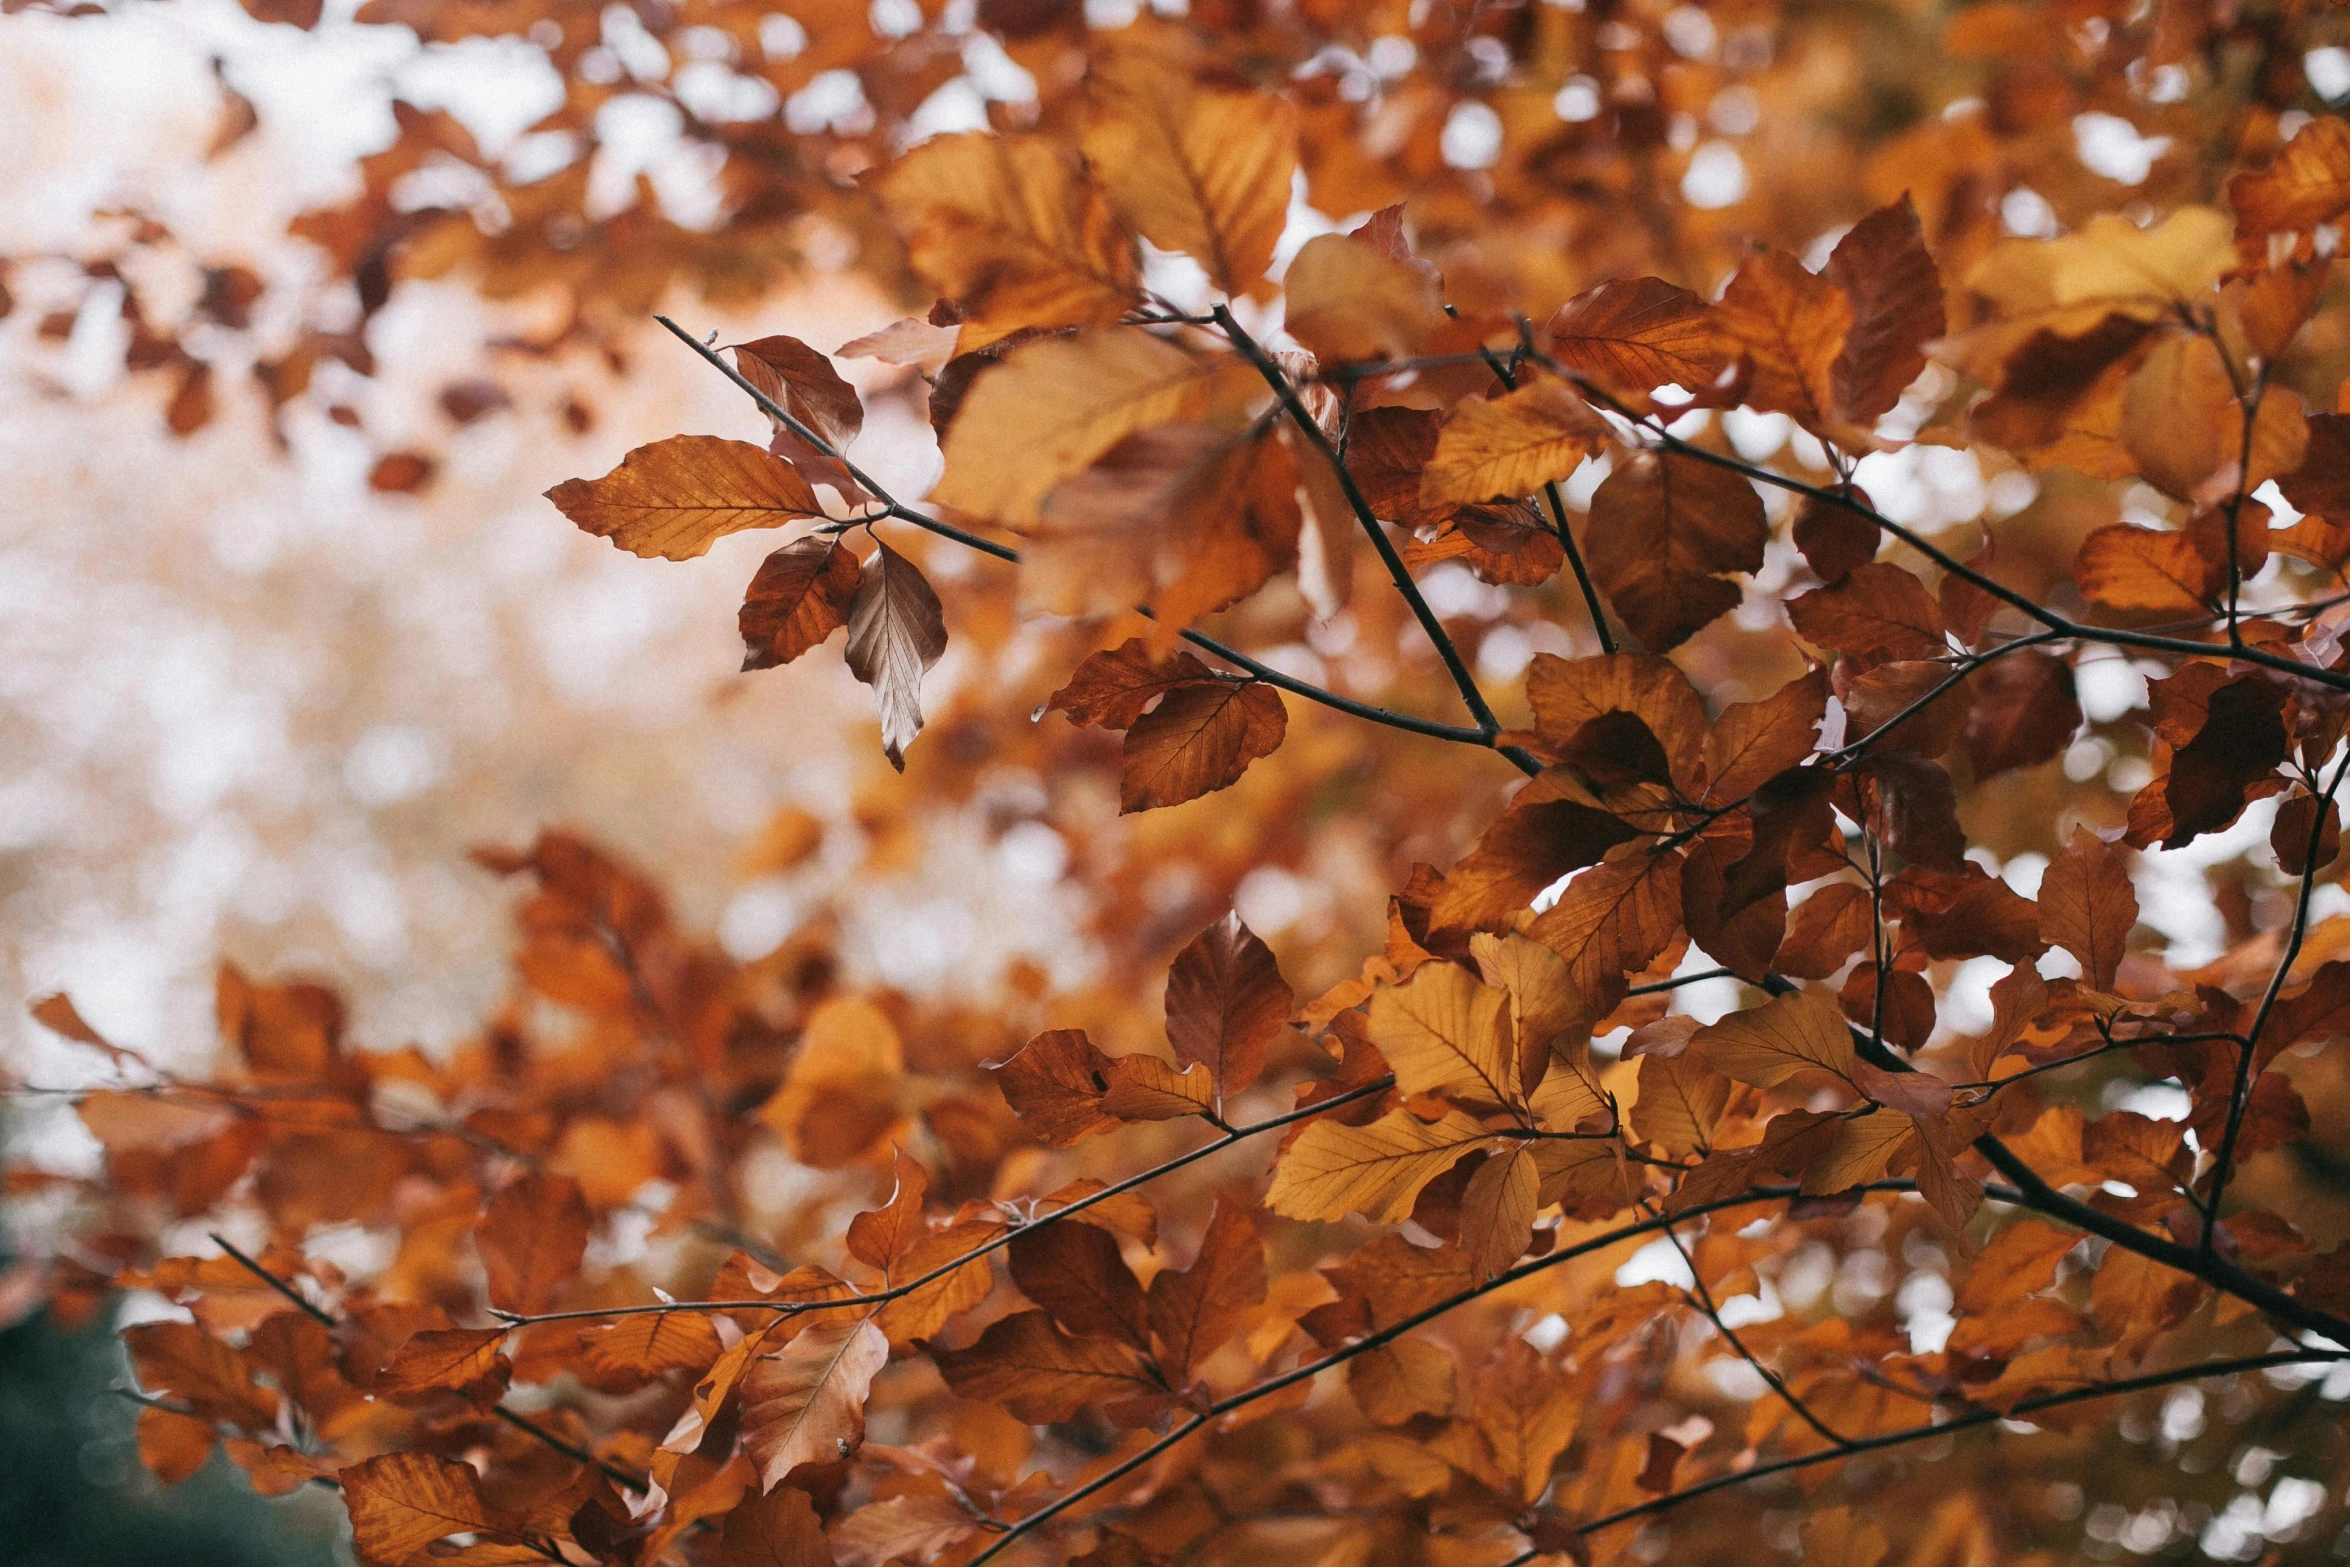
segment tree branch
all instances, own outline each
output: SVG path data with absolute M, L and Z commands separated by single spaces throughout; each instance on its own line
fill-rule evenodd
M 1499 752 L 1528 774 L 1540 771 L 1540 764 L 1518 748 L 1495 744 L 1498 723 L 1473 729 L 1421 719 L 1347 697 L 1286 674 L 1195 630 L 1181 631 L 1182 640 L 1282 690 L 1352 716 L 1398 730 Z M 1010 565 L 1020 563 L 1020 551 L 942 521 L 900 501 L 870 476 L 851 465 L 850 474 L 881 503 L 881 515 L 901 520 Z M 847 463 L 846 456 L 806 427 L 711 348 L 665 316 L 654 319 L 751 397 L 762 410 L 822 453 Z
M 1668 1511 L 1703 1496 L 1773 1476 L 2078 1403 L 2160 1388 L 2183 1382 L 2295 1365 L 2350 1360 L 2350 1352 L 2296 1349 L 2183 1367 L 2023 1400 L 2004 1409 L 1978 1409 L 1945 1420 L 1852 1440 L 1841 1448 L 1802 1454 L 1722 1474 L 1654 1499 L 1620 1508 L 1574 1527 L 1587 1535 L 1622 1523 Z M 1502 1567 L 1520 1567 L 1546 1552 L 1536 1546 L 1508 1560 Z
M 618 1485 L 642 1495 L 649 1491 L 649 1481 L 564 1439 L 516 1411 L 501 1404 L 491 1408 L 488 1413 L 557 1452 L 582 1464 L 593 1466 Z M 343 1325 L 338 1318 L 307 1299 L 287 1281 L 279 1277 L 214 1231 L 209 1237 L 235 1261 L 319 1324 L 333 1330 Z
M 1226 306 L 1215 308 L 1216 322 L 1235 348 L 1255 368 L 1279 398 L 1300 433 L 1330 465 L 1351 509 L 1386 567 L 1394 586 L 1439 654 L 1479 729 L 1491 736 L 1501 728 L 1455 644 L 1434 613 L 1326 433 L 1305 406 L 1287 377 L 1239 323 Z
M 759 1299 L 688 1302 L 583 1309 L 522 1315 L 489 1307 L 490 1313 L 511 1326 L 570 1320 L 593 1320 L 683 1312 L 770 1311 L 784 1316 L 882 1305 L 917 1291 L 1012 1243 L 1016 1238 L 1065 1219 L 1256 1136 L 1309 1119 L 1391 1089 L 1395 1080 L 1391 1074 L 1343 1093 L 1264 1120 L 1226 1129 L 1223 1135 L 1199 1147 L 1123 1179 L 1027 1223 L 1009 1225 L 1002 1234 L 910 1280 L 872 1292 L 821 1300 L 779 1302 Z
M 1472 1301 L 1558 1265 L 1667 1228 L 1671 1222 L 1734 1208 L 1782 1200 L 1797 1195 L 1797 1187 L 1756 1188 L 1739 1195 L 1696 1204 L 1675 1215 L 1640 1220 L 1504 1270 L 1478 1285 L 1422 1309 L 1321 1356 L 1222 1399 L 1105 1472 L 1011 1525 L 1007 1531 L 965 1566 L 980 1567 L 1012 1544 L 1190 1437 L 1209 1422 L 1342 1365 Z M 1872 1182 L 1857 1190 L 1907 1192 L 1916 1189 L 1910 1180 Z

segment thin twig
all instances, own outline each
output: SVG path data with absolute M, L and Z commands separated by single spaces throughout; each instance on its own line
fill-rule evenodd
M 1501 728 L 1456 645 L 1428 603 L 1336 449 L 1282 370 L 1239 324 L 1227 307 L 1216 307 L 1217 323 L 1235 349 L 1254 367 L 1278 397 L 1300 434 L 1332 468 L 1341 490 L 1388 571 L 1393 585 L 1438 653 L 1479 729 L 1491 736 Z
M 1421 719 L 1347 697 L 1289 675 L 1200 632 L 1185 629 L 1180 638 L 1214 657 L 1230 662 L 1269 685 L 1349 715 L 1406 732 L 1497 751 L 1529 774 L 1540 770 L 1540 764 L 1516 748 L 1497 746 L 1492 738 L 1499 728 L 1469 728 Z M 867 474 L 851 466 L 850 473 L 882 506 L 878 515 L 899 519 L 1010 565 L 1020 563 L 1020 551 L 944 522 L 900 501 Z M 656 316 L 658 322 L 752 398 L 767 415 L 781 422 L 823 454 L 847 462 L 845 456 L 795 418 L 712 349 L 666 317 Z
M 489 1409 L 488 1413 L 572 1460 L 595 1467 L 608 1478 L 627 1489 L 642 1494 L 649 1490 L 649 1481 L 566 1440 L 502 1404 Z M 338 1318 L 309 1300 L 287 1282 L 215 1232 L 209 1237 L 239 1264 L 318 1323 L 330 1329 L 342 1326 Z
M 1345 1364 L 1364 1353 L 1383 1346 L 1471 1301 L 1558 1265 L 1664 1229 L 1670 1222 L 1734 1208 L 1783 1200 L 1796 1194 L 1794 1187 L 1772 1187 L 1696 1204 L 1671 1217 L 1647 1218 L 1506 1269 L 1487 1280 L 1289 1370 L 1222 1399 L 1103 1473 L 1018 1521 L 965 1566 L 979 1567 L 1026 1535 L 1184 1441 L 1209 1422 Z M 1912 1192 L 1916 1187 L 1908 1179 L 1874 1182 L 1856 1189 L 1873 1192 Z
M 2318 797 L 2300 871 L 2298 893 L 2286 947 L 2269 981 L 2237 1055 L 2226 1122 L 2211 1171 L 2211 1188 L 2204 1206 L 2198 1253 L 2206 1258 L 2212 1254 L 2220 1208 L 2249 1105 L 2253 1064 L 2257 1058 L 2259 1041 L 2305 941 L 2325 831 L 2333 815 L 2335 797 L 2350 769 L 2350 751 L 2346 751 L 2330 782 Z
M 729 1300 L 592 1308 L 533 1314 L 513 1313 L 490 1307 L 492 1313 L 513 1327 L 553 1321 L 602 1319 L 687 1312 L 767 1311 L 787 1316 L 882 1305 L 912 1293 L 1009 1244 L 1022 1235 L 1100 1204 L 1248 1139 L 1317 1116 L 1393 1088 L 1393 1074 L 1275 1117 L 1227 1129 L 1222 1136 L 1063 1206 L 1026 1224 L 1008 1225 L 1003 1233 L 912 1279 L 871 1292 L 841 1297 L 807 1301 Z

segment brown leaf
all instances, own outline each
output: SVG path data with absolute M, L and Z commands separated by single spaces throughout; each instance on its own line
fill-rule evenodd
M 1710 386 L 1736 352 L 1699 296 L 1653 277 L 1612 280 L 1575 297 L 1559 310 L 1544 331 L 1550 353 L 1569 370 L 1620 393 L 1644 394 L 1669 383 L 1694 392 Z
M 893 1160 L 893 1190 L 883 1208 L 856 1215 L 850 1222 L 845 1242 L 851 1254 L 870 1266 L 887 1271 L 892 1268 L 927 1230 L 923 1211 L 929 1183 L 925 1169 L 900 1151 Z
M 1422 965 L 1407 984 L 1380 988 L 1371 1001 L 1369 1037 L 1395 1070 L 1398 1088 L 1407 1095 L 1442 1094 L 1476 1106 L 1520 1105 L 1524 1098 L 1508 993 L 1483 982 L 1460 964 L 1437 962 Z
M 1296 1219 L 1335 1220 L 1355 1211 L 1375 1223 L 1393 1223 L 1409 1214 L 1423 1187 L 1490 1138 L 1484 1127 L 1456 1110 L 1437 1123 L 1425 1123 L 1401 1110 L 1362 1128 L 1319 1119 L 1281 1156 L 1265 1201 L 1274 1211 Z
M 1816 496 L 1803 498 L 1791 528 L 1792 539 L 1816 575 L 1831 584 L 1874 559 L 1882 541 L 1880 524 L 1854 507 Z M 1856 490 L 1852 495 L 1857 504 L 1865 507 L 1871 503 Z
M 879 1326 L 842 1312 L 818 1317 L 779 1351 L 754 1360 L 741 1384 L 741 1437 L 744 1449 L 758 1469 L 762 1490 L 772 1491 L 795 1469 L 807 1463 L 831 1463 L 850 1456 L 863 1439 L 865 1402 L 872 1379 L 889 1359 L 889 1343 Z
M 1055 1146 L 1069 1146 L 1090 1133 L 1108 1129 L 1116 1123 L 1102 1112 L 1102 1096 L 1108 1092 L 1110 1060 L 1079 1030 L 1054 1030 L 1039 1035 L 996 1069 L 998 1084 L 1008 1104 L 1029 1132 Z
M 1529 375 L 1514 389 L 1487 400 L 1464 402 L 1453 412 L 1422 475 L 1421 504 L 1474 503 L 1525 496 L 1572 474 L 1584 459 L 1607 449 L 1614 431 L 1563 381 L 1550 375 Z
M 857 393 L 834 369 L 829 359 L 795 337 L 776 335 L 733 346 L 736 364 L 743 376 L 831 448 L 829 455 L 771 416 L 770 451 L 793 464 L 810 481 L 830 484 L 851 502 L 866 498 L 840 456 L 862 430 L 864 411 Z
M 205 1418 L 229 1422 L 255 1431 L 273 1428 L 278 1414 L 278 1396 L 253 1382 L 253 1367 L 242 1352 L 189 1322 L 154 1321 L 123 1328 L 121 1336 L 140 1383 L 148 1389 L 170 1395 Z
M 217 1442 L 217 1432 L 210 1421 L 152 1405 L 140 1409 L 136 1425 L 136 1441 L 141 1463 L 165 1487 L 176 1485 L 202 1469 Z
M 2191 736 L 2175 744 L 2167 773 L 2158 775 L 2139 796 L 2159 802 L 2160 820 L 2141 823 L 2134 803 L 2130 841 L 2142 845 L 2159 837 L 2165 848 L 2177 848 L 2201 834 L 2227 826 L 2243 811 L 2250 790 L 2271 776 L 2286 757 L 2289 746 L 2282 717 L 2285 690 L 2259 675 L 2247 675 L 2209 687 L 2215 665 L 2195 665 L 2152 687 L 2157 724 Z
M 1520 1259 L 1528 1246 L 1540 1183 L 1534 1152 L 1522 1146 L 1497 1151 L 1473 1172 L 1461 1197 L 1460 1246 L 1477 1272 L 1488 1277 Z
M 1245 1210 L 1218 1198 L 1195 1260 L 1185 1270 L 1163 1269 L 1152 1280 L 1146 1303 L 1149 1324 L 1158 1346 L 1161 1367 L 1173 1385 L 1187 1385 L 1199 1364 L 1213 1354 L 1267 1297 L 1266 1250 Z
M 507 1519 L 485 1501 L 475 1472 L 470 1466 L 422 1452 L 390 1452 L 341 1469 L 336 1477 L 353 1526 L 355 1554 L 370 1567 L 400 1567 L 434 1542 L 460 1532 L 516 1539 Z
M 875 186 L 881 205 L 907 242 L 907 258 L 926 283 L 964 309 L 957 350 L 968 354 L 1026 328 L 1110 325 L 1135 299 L 1140 269 L 1133 244 L 1106 197 L 1053 139 L 1042 136 L 960 133 L 934 136 L 891 164 Z
M 1182 803 L 1231 786 L 1252 762 L 1277 750 L 1286 732 L 1286 710 L 1276 689 L 1260 681 L 1218 681 L 1205 685 L 1183 687 L 1170 691 L 1156 707 L 1127 730 L 1120 794 L 1121 814 Z
M 1044 498 L 1138 430 L 1175 422 L 1212 423 L 1265 397 L 1263 382 L 1235 356 L 1195 357 L 1170 342 L 1140 330 L 1123 328 L 1023 343 L 979 375 L 944 436 L 945 469 L 933 493 L 940 504 L 1019 529 L 1035 525 Z
M 1218 1103 L 1251 1087 L 1263 1069 L 1266 1049 L 1288 1024 L 1295 1000 L 1269 948 L 1230 912 L 1186 944 L 1170 969 L 1165 1002 L 1166 1031 L 1179 1063 L 1206 1065 L 1214 1079 Z
M 451 1392 L 485 1409 L 504 1395 L 512 1364 L 502 1351 L 510 1330 L 499 1328 L 484 1330 L 461 1329 L 420 1331 L 409 1339 L 377 1377 L 373 1391 L 392 1397 Z
M 1823 1072 L 1852 1081 L 1860 1068 L 1842 1012 L 1822 991 L 1801 990 L 1775 998 L 1756 1009 L 1732 1013 L 1697 1032 L 1690 1041 L 1689 1054 L 1730 1077 L 1766 1089 L 1805 1072 Z
M 1731 280 L 1713 314 L 1718 327 L 1744 351 L 1750 374 L 1744 400 L 1751 407 L 1785 413 L 1816 433 L 1828 433 L 1839 420 L 1838 373 L 1844 342 L 1854 320 L 1854 301 L 1832 281 L 1807 271 L 1795 257 L 1784 251 L 1761 251 L 1748 259 Z
M 1788 615 L 1799 635 L 1813 643 L 1855 656 L 1915 660 L 1933 658 L 1948 652 L 1942 617 L 1935 599 L 1913 574 L 1887 561 L 1860 565 L 1836 584 L 1807 592 L 1788 602 Z
M 1632 1109 L 1632 1126 L 1638 1136 L 1670 1157 L 1683 1158 L 1707 1150 L 1731 1096 L 1731 1080 L 1686 1051 L 1675 1056 L 1649 1055 L 1640 1059 L 1638 1097 Z
M 2127 871 L 2124 851 L 2077 827 L 2071 841 L 2046 869 L 2038 897 L 2042 937 L 2078 957 L 2086 980 L 2095 990 L 2110 990 L 2140 909 Z
M 1238 297 L 1263 277 L 1286 222 L 1297 152 L 1297 118 L 1294 106 L 1281 96 L 1204 87 L 1139 48 L 1095 67 L 1092 79 L 1094 107 L 1081 139 L 1086 158 L 1126 221 L 1159 248 L 1189 254 L 1201 264 L 1213 286 Z
M 1142 1288 L 1122 1258 L 1118 1241 L 1107 1231 L 1088 1224 L 1057 1223 L 1018 1233 L 1009 1246 L 1010 1273 L 1017 1287 L 1073 1336 L 1101 1335 L 1147 1351 L 1150 1341 Z
M 725 1515 L 715 1554 L 715 1567 L 835 1567 L 835 1559 L 806 1490 L 780 1486 L 748 1497 Z
M 2072 667 L 2060 657 L 2029 650 L 2005 656 L 1979 669 L 1967 680 L 1972 697 L 1964 734 L 1966 750 L 1978 781 L 2015 768 L 2037 765 L 2057 755 L 2068 746 L 2084 721 L 2076 695 Z
M 768 555 L 752 580 L 738 615 L 738 630 L 746 646 L 744 671 L 786 664 L 824 641 L 847 622 L 865 573 L 853 552 L 833 537 L 814 535 L 796 541 Z
M 922 677 L 946 650 L 947 634 L 939 600 L 917 567 L 882 543 L 849 608 L 845 660 L 854 677 L 873 688 L 880 714 L 884 753 L 898 771 L 904 771 L 904 751 L 924 725 L 919 696 Z
M 1761 499 L 1744 477 L 1692 458 L 1644 453 L 1616 468 L 1593 495 L 1585 550 L 1592 575 L 1633 634 L 1653 653 L 1666 651 L 1738 604 L 1741 590 L 1721 574 L 1756 571 L 1762 566 L 1768 531 Z
M 1090 654 L 1072 674 L 1070 680 L 1047 700 L 1046 710 L 1063 710 L 1076 725 L 1123 729 L 1131 727 L 1152 703 L 1179 687 L 1204 683 L 1214 678 L 1205 665 L 1187 652 L 1178 652 L 1165 659 L 1153 659 L 1141 638 L 1131 638 L 1116 648 Z
M 1817 746 L 1817 730 L 1825 715 L 1827 684 L 1823 671 L 1815 669 L 1794 679 L 1766 700 L 1730 704 L 1706 732 L 1704 744 L 1707 800 L 1725 802 L 1741 799 L 1811 755 Z
M 2162 337 L 2132 373 L 2123 399 L 2120 438 L 2146 480 L 2178 499 L 2210 501 L 2202 487 L 2240 454 L 2233 382 L 2219 348 L 2207 337 L 2182 331 Z
M 2271 164 L 2259 171 L 2238 173 L 2228 182 L 2228 200 L 2236 215 L 2239 234 L 2250 237 L 2289 231 L 2308 231 L 2350 210 L 2350 121 L 2323 115 L 2307 123 Z
M 1945 319 L 1942 283 L 1908 194 L 1861 220 L 1838 243 L 1827 262 L 1826 275 L 1850 299 L 1853 320 L 1831 370 L 1831 384 L 1841 419 L 1869 426 L 1888 412 L 1925 366 L 1924 345 L 1944 335 Z
M 675 1369 L 705 1373 L 721 1355 L 723 1347 L 709 1315 L 695 1310 L 634 1315 L 614 1321 L 604 1328 L 581 1335 L 582 1355 L 590 1368 L 606 1378 L 639 1387 Z
M 964 1350 L 933 1350 L 933 1357 L 948 1385 L 961 1397 L 1000 1404 L 1019 1420 L 1044 1425 L 1070 1418 L 1082 1410 L 1164 1392 L 1148 1375 L 1138 1354 L 1125 1344 L 1097 1337 L 1071 1338 L 1058 1330 L 1044 1311 L 1028 1311 L 1003 1318 L 990 1325 L 975 1344 Z
M 1284 277 L 1287 331 L 1325 364 L 1406 358 L 1418 352 L 1444 319 L 1436 284 L 1426 269 L 1383 255 L 1378 249 L 1351 236 L 1324 234 L 1308 241 L 1293 258 Z
M 748 443 L 707 436 L 681 435 L 631 450 L 619 467 L 597 480 L 569 479 L 546 492 L 546 498 L 585 531 L 641 557 L 685 560 L 701 556 L 719 537 L 749 529 L 772 527 L 823 514 L 810 484 L 787 463 Z
M 489 1203 L 476 1227 L 475 1242 L 487 1275 L 489 1303 L 501 1309 L 526 1314 L 542 1311 L 552 1305 L 577 1272 L 589 1237 L 590 1216 L 578 1184 L 567 1176 L 527 1174 L 501 1190 Z

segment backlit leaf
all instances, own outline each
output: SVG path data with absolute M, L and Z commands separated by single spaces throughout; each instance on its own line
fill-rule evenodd
M 716 437 L 680 435 L 632 450 L 617 469 L 597 480 L 569 479 L 549 490 L 546 497 L 579 527 L 639 556 L 683 561 L 700 556 L 720 537 L 748 529 L 774 527 L 823 514 L 811 486 L 790 465 L 755 446 Z

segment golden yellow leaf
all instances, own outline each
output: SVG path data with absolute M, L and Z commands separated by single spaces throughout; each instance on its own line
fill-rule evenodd
M 1140 269 L 1132 241 L 1102 193 L 1058 144 L 1043 136 L 971 133 L 936 136 L 893 163 L 876 186 L 882 207 L 906 238 L 910 261 L 927 282 L 966 311 L 957 342 L 958 352 L 969 353 L 1026 328 L 1109 325 L 1135 301 Z
M 1243 294 L 1265 274 L 1286 221 L 1297 152 L 1296 108 L 1283 97 L 1202 86 L 1168 63 L 1137 52 L 1096 68 L 1094 106 L 1080 143 L 1088 161 L 1126 221 L 1161 249 L 1183 252 L 1199 262 L 1212 284 L 1229 295 Z

